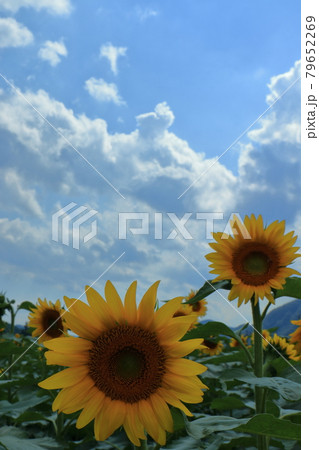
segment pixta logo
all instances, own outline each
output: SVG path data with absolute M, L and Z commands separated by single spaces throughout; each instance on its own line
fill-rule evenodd
M 90 220 L 99 213 L 95 210 L 90 210 L 84 206 L 77 206 L 77 203 L 72 202 L 60 209 L 52 215 L 52 240 L 58 242 L 63 242 L 61 243 L 69 247 L 71 244 L 74 249 L 80 249 L 80 229 L 89 223 L 91 230 L 83 236 L 84 244 L 97 235 L 97 224 L 96 220 Z

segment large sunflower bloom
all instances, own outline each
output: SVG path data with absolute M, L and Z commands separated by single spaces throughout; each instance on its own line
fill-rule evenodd
M 65 310 L 61 306 L 59 299 L 53 304 L 50 300 L 49 303 L 46 299 L 42 300 L 39 297 L 37 308 L 32 308 L 32 312 L 29 314 L 28 319 L 29 319 L 28 326 L 34 329 L 31 336 L 35 337 L 39 336 L 38 341 L 39 343 L 48 340 L 59 337 L 67 333 L 67 328 L 64 317 Z
M 166 445 L 166 431 L 173 432 L 173 422 L 168 404 L 180 409 L 188 415 L 192 415 L 183 403 L 201 403 L 203 394 L 202 389 L 207 387 L 196 376 L 206 370 L 203 365 L 183 357 L 200 346 L 202 339 L 195 339 L 178 342 L 184 336 L 193 320 L 193 316 L 172 317 L 181 304 L 182 297 L 171 300 L 154 312 L 158 282 L 152 285 L 145 294 L 137 309 L 136 302 L 136 282 L 132 283 L 125 296 L 124 305 L 112 283 L 108 281 L 105 287 L 105 301 L 93 288 L 87 287 L 86 292 L 89 305 L 77 300 L 65 298 L 65 302 L 70 311 L 65 314 L 68 325 L 79 337 L 63 337 L 44 343 L 51 351 L 46 352 L 47 363 L 69 367 L 39 383 L 40 387 L 47 389 L 62 389 L 54 400 L 52 408 L 68 414 L 82 409 L 75 426 L 82 428 L 94 419 L 95 438 L 99 441 L 107 439 L 118 427 L 123 426 L 128 437 L 134 445 L 140 446 L 140 439 L 146 439 L 144 430 L 161 445 Z
M 207 254 L 206 258 L 211 262 L 210 267 L 214 268 L 211 273 L 219 275 L 213 281 L 230 279 L 232 284 L 228 299 L 233 300 L 238 297 L 238 307 L 243 301 L 247 304 L 254 295 L 256 305 L 259 299 L 266 298 L 274 304 L 274 300 L 271 289 L 282 289 L 287 277 L 300 273 L 295 270 L 287 267 L 300 255 L 296 253 L 299 248 L 293 246 L 297 238 L 292 231 L 285 235 L 285 221 L 280 222 L 276 221 L 264 228 L 262 216 L 260 214 L 257 219 L 252 214 L 251 217 L 246 216 L 243 224 L 236 215 L 231 222 L 231 226 L 234 236 L 219 232 L 212 235 L 217 242 L 208 244 L 215 252 Z

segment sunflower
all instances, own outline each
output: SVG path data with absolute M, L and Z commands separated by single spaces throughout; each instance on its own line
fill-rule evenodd
M 91 287 L 85 288 L 89 305 L 77 300 L 65 297 L 65 303 L 70 311 L 65 314 L 68 326 L 79 337 L 62 337 L 44 343 L 50 351 L 46 352 L 47 363 L 69 367 L 39 383 L 40 387 L 47 389 L 62 389 L 54 400 L 52 408 L 68 414 L 82 409 L 76 424 L 77 428 L 82 428 L 94 419 L 95 440 L 101 441 L 107 439 L 118 427 L 123 426 L 128 437 L 134 445 L 140 446 L 140 439 L 146 439 L 145 430 L 159 445 L 166 445 L 166 431 L 173 432 L 173 421 L 168 404 L 178 408 L 188 415 L 192 415 L 188 409 L 182 402 L 191 403 L 201 402 L 205 386 L 196 376 L 206 370 L 205 366 L 183 357 L 201 346 L 202 339 L 195 339 L 179 342 L 186 332 L 194 319 L 192 315 L 180 317 L 172 317 L 181 304 L 182 297 L 170 300 L 154 312 L 158 282 L 154 283 L 143 296 L 137 309 L 136 302 L 136 281 L 128 288 L 123 304 L 113 284 L 109 280 L 105 287 L 105 300 Z
M 233 338 L 232 338 L 229 344 L 231 348 L 232 346 L 233 348 L 237 347 L 240 347 L 240 345 L 239 341 Z M 242 334 L 240 337 L 245 346 L 250 347 L 247 342 L 249 337 Z
M 289 342 L 294 345 L 298 355 L 301 355 L 301 320 L 295 320 L 297 321 L 292 320 L 291 323 L 294 325 L 298 326 L 298 327 L 294 332 L 289 335 L 290 337 Z
M 274 300 L 271 289 L 282 289 L 287 277 L 300 273 L 295 270 L 287 267 L 300 255 L 296 253 L 299 248 L 293 246 L 297 238 L 292 231 L 285 235 L 285 221 L 280 222 L 276 221 L 264 228 L 262 215 L 257 218 L 252 214 L 250 218 L 246 216 L 243 223 L 234 215 L 231 225 L 234 237 L 220 232 L 212 234 L 216 242 L 208 244 L 215 252 L 207 254 L 206 258 L 211 262 L 210 267 L 214 268 L 211 273 L 219 275 L 213 281 L 231 280 L 232 286 L 228 297 L 229 301 L 238 298 L 238 307 L 243 301 L 248 302 L 255 295 L 255 304 L 265 297 L 273 304 Z
M 39 336 L 38 341 L 39 343 L 48 340 L 59 337 L 67 332 L 67 328 L 64 317 L 65 310 L 62 308 L 59 300 L 58 299 L 54 305 L 50 300 L 48 304 L 46 299 L 42 300 L 39 298 L 38 300 L 39 304 L 34 308 L 32 308 L 32 312 L 29 314 L 28 319 L 29 319 L 28 326 L 36 329 L 32 332 L 32 336 L 35 337 Z
M 206 304 L 207 306 L 207 301 L 204 299 L 203 299 L 199 301 L 188 305 L 191 307 L 193 313 L 194 313 L 199 317 L 205 316 L 207 309 Z M 185 300 L 188 301 L 192 299 L 196 294 L 197 293 L 193 290 L 192 289 L 186 298 L 185 296 Z
M 270 341 L 271 341 L 271 336 L 268 330 L 262 330 L 262 337 L 263 335 L 262 344 L 264 349 L 268 346 Z M 251 341 L 254 342 L 254 332 L 251 336 Z
M 213 340 L 213 336 L 212 336 L 208 339 L 204 339 L 204 342 L 203 340 L 202 345 L 201 352 L 205 354 L 211 355 L 211 356 L 220 354 L 222 351 L 224 346 L 221 340 L 217 342 Z
M 289 343 L 286 339 L 279 336 L 275 333 L 273 337 L 269 341 L 272 345 L 272 347 L 268 347 L 270 351 L 274 350 L 274 348 L 281 354 L 292 360 L 298 361 L 300 359 L 297 354 L 297 352 L 294 345 Z

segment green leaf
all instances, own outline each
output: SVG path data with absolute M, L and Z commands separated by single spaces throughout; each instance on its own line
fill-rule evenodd
M 212 401 L 211 405 L 211 409 L 224 410 L 229 410 L 236 409 L 247 408 L 247 407 L 243 401 L 239 398 L 238 397 L 228 396 L 229 397 L 220 398 L 216 398 Z
M 30 439 L 27 434 L 20 429 L 15 427 L 3 426 L 0 431 L 0 443 L 4 446 L 9 450 L 26 450 L 24 449 L 33 450 L 39 450 L 55 448 L 61 448 L 60 444 L 51 438 L 47 436 L 43 438 Z
M 285 284 L 283 289 L 281 290 L 273 290 L 274 292 L 274 299 L 284 296 L 290 297 L 298 299 L 301 299 L 301 278 L 299 277 L 291 277 L 286 279 L 286 284 Z
M 252 388 L 258 386 L 271 389 L 277 391 L 281 396 L 287 400 L 291 401 L 295 401 L 300 400 L 301 395 L 300 388 L 300 384 L 285 378 L 277 377 L 263 377 L 259 378 L 252 374 L 242 369 L 231 369 L 233 370 L 228 370 L 221 374 L 220 377 L 224 381 L 237 379 L 246 383 Z
M 191 304 L 195 303 L 205 298 L 217 290 L 220 289 L 230 290 L 232 286 L 231 282 L 228 280 L 224 280 L 216 282 L 213 281 L 215 280 L 209 280 L 211 281 L 206 281 L 204 285 L 199 289 L 195 296 L 186 302 L 186 303 Z
M 296 412 L 288 414 L 281 416 L 281 419 L 288 420 L 294 423 L 300 424 L 301 422 L 301 413 L 300 411 L 296 411 Z
M 18 424 L 22 423 L 23 422 L 36 422 L 51 421 L 51 419 L 49 419 L 45 416 L 42 414 L 35 411 L 26 411 L 20 415 L 16 420 L 15 423 Z
M 201 338 L 208 338 L 212 336 L 217 336 L 222 335 L 231 337 L 235 339 L 238 338 L 237 334 L 226 325 L 221 322 L 216 322 L 212 321 L 207 323 L 203 325 L 199 325 L 195 328 L 191 330 L 187 333 L 185 337 L 186 339 Z
M 30 311 L 33 309 L 31 308 L 36 308 L 36 306 L 31 302 L 29 301 L 25 301 L 23 302 L 18 306 L 17 310 L 23 309 L 26 310 Z
M 172 407 L 171 410 L 171 412 L 173 420 L 174 428 L 174 432 L 181 430 L 185 428 L 185 425 L 184 418 L 180 410 Z
M 270 414 L 258 414 L 251 419 L 245 424 L 239 426 L 236 430 L 247 433 L 270 436 L 283 439 L 301 440 L 301 429 L 300 425 L 291 422 L 287 420 L 279 419 Z
M 208 364 L 212 364 L 217 365 L 230 362 L 246 362 L 247 358 L 243 350 L 238 350 L 240 351 L 233 351 L 229 353 L 226 353 L 222 355 L 218 355 L 207 359 L 202 359 L 198 361 L 205 365 Z
M 196 439 L 201 439 L 208 436 L 217 431 L 229 430 L 236 428 L 241 425 L 245 424 L 250 419 L 238 419 L 228 416 L 210 416 L 206 415 L 206 416 L 199 419 L 193 420 L 191 423 L 186 420 L 186 428 L 189 435 Z
M 29 394 L 24 396 L 24 398 L 17 402 L 11 403 L 5 400 L 0 401 L 0 410 L 2 414 L 6 415 L 10 415 L 10 417 L 15 418 L 19 417 L 22 413 L 31 408 L 48 400 L 48 396 L 42 397 L 37 397 L 34 392 L 30 392 Z

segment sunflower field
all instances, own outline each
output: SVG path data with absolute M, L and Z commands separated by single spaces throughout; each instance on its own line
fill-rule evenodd
M 301 322 L 295 317 L 290 317 L 295 331 L 288 336 L 280 336 L 275 329 L 264 329 L 263 322 L 271 306 L 282 297 L 300 298 L 300 277 L 297 271 L 289 267 L 299 255 L 294 232 L 285 233 L 285 223 L 276 221 L 266 227 L 261 216 L 250 215 L 241 223 L 235 215 L 232 221 L 232 235 L 213 233 L 212 252 L 206 255 L 215 278 L 207 281 L 198 289 L 161 303 L 157 297 L 158 282 L 153 283 L 141 298 L 136 298 L 137 281 L 128 286 L 125 296 L 121 299 L 112 281 L 107 281 L 103 295 L 91 286 L 85 288 L 86 300 L 64 297 L 63 302 L 38 299 L 37 303 L 24 302 L 17 307 L 4 294 L 0 298 L 0 409 L 1 413 L 0 448 L 9 450 L 66 449 L 195 449 L 223 450 L 270 449 L 296 450 L 300 448 L 300 418 Z M 222 296 L 228 290 L 228 301 L 240 308 L 242 303 L 251 303 L 252 321 L 236 331 L 224 323 L 204 320 L 210 294 L 217 292 Z M 15 315 L 22 309 L 29 310 L 29 322 L 23 333 L 15 333 Z M 11 324 L 2 320 L 5 312 L 11 316 Z

